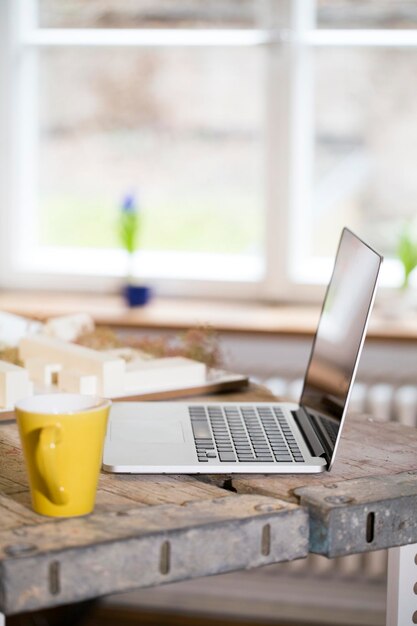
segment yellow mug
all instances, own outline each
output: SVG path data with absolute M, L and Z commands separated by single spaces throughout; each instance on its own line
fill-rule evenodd
M 111 401 L 100 398 L 75 394 L 58 393 L 54 394 L 32 396 L 18 402 L 15 409 L 29 480 L 33 508 L 35 512 L 48 516 L 59 517 L 81 516 L 90 513 L 94 507 L 108 417 Z

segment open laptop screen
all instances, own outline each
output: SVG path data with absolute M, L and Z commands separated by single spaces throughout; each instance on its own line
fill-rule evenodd
M 324 422 L 327 431 L 332 430 L 331 441 L 335 444 L 339 427 L 344 414 L 362 346 L 368 319 L 372 305 L 377 279 L 382 257 L 363 242 L 345 227 L 342 234 L 331 279 L 326 294 L 306 374 L 301 400 L 301 404 L 308 409 L 313 409 L 320 414 L 330 418 L 329 423 Z

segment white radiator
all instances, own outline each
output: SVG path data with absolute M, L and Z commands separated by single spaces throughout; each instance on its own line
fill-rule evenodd
M 353 387 L 350 404 L 349 412 L 369 413 L 377 421 L 396 421 L 405 425 L 417 427 L 417 386 L 409 384 L 396 385 L 385 383 L 376 383 L 357 381 Z M 361 555 L 354 555 L 331 560 L 317 555 L 311 555 L 305 560 L 295 561 L 284 566 L 289 570 L 299 574 L 313 572 L 324 576 L 338 573 L 344 577 L 363 576 L 368 579 L 379 580 L 386 576 L 387 554 L 386 550 L 382 550 Z M 259 382 L 265 385 L 276 395 L 297 402 L 300 398 L 303 382 L 301 378 L 289 379 L 282 377 L 273 377 Z
M 381 421 L 396 421 L 405 425 L 417 427 L 417 386 L 409 384 L 397 385 L 386 383 L 376 383 L 356 382 L 352 391 L 349 408 L 350 412 L 368 413 L 375 419 Z M 300 399 L 303 381 L 299 378 L 288 380 L 281 377 L 274 377 L 260 382 L 269 388 L 275 395 L 284 397 L 296 402 Z

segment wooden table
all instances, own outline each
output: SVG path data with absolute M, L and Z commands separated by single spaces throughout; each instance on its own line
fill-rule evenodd
M 417 430 L 394 423 L 376 423 L 365 417 L 351 417 L 347 421 L 334 470 L 323 475 L 159 476 L 101 475 L 95 513 L 87 517 L 53 520 L 39 516 L 31 510 L 26 476 L 15 422 L 0 423 L 0 610 L 6 615 L 64 604 L 131 589 L 306 557 L 309 551 L 332 557 L 398 546 L 408 546 L 392 553 L 392 559 L 388 625 L 403 624 L 400 611 L 409 609 L 415 596 L 412 590 L 417 574 L 410 586 L 410 598 L 399 596 L 398 587 L 416 553 L 417 529 Z M 243 400 L 263 402 L 271 399 L 270 393 L 260 388 L 251 388 L 246 393 L 210 398 L 210 402 Z

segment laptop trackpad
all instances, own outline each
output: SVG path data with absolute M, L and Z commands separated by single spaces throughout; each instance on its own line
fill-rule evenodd
M 133 419 L 131 420 L 124 420 L 116 421 L 111 426 L 111 438 L 119 440 L 121 439 L 129 442 L 142 443 L 183 443 L 185 442 L 181 421 L 177 421 L 168 423 L 166 421 L 158 423 L 158 421 L 152 420 L 141 420 Z

